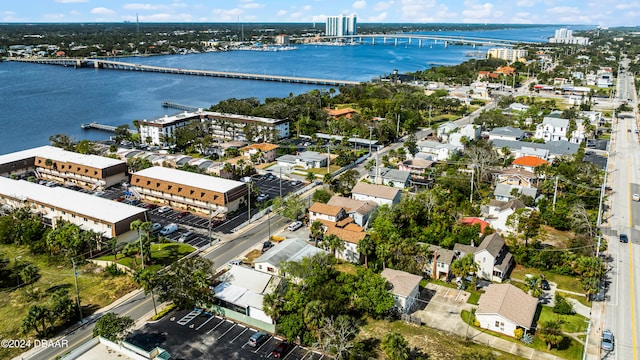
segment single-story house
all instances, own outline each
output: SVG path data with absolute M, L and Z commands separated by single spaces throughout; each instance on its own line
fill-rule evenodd
M 283 262 L 298 261 L 306 257 L 311 257 L 319 253 L 328 253 L 324 250 L 316 247 L 308 243 L 301 239 L 295 238 L 287 239 L 277 244 L 256 259 L 254 261 L 254 267 L 257 271 L 275 275 L 280 275 L 280 267 Z
M 411 311 L 416 304 L 416 301 L 419 297 L 419 284 L 423 277 L 402 271 L 386 268 L 379 274 L 387 280 L 391 287 L 390 289 L 394 296 L 397 309 L 403 313 L 407 313 Z
M 464 150 L 464 147 L 459 145 L 455 145 L 451 143 L 442 143 L 435 141 L 427 140 L 417 142 L 418 150 L 422 153 L 430 155 L 431 156 L 426 159 L 434 161 L 436 160 L 443 161 L 448 160 L 451 156 Z
M 277 164 L 284 167 L 292 167 L 296 166 L 301 167 L 305 169 L 314 168 L 320 168 L 326 166 L 327 164 L 328 157 L 317 152 L 309 151 L 299 153 L 298 155 L 287 154 L 276 158 Z
M 512 191 L 515 189 L 518 195 L 524 195 L 529 196 L 535 199 L 537 194 L 537 189 L 515 185 L 503 184 L 499 183 L 498 185 L 497 183 L 493 194 L 495 199 L 495 200 L 504 201 L 508 201 L 513 199 L 517 196 L 512 195 Z
M 224 309 L 225 316 L 246 323 L 248 318 L 252 319 L 252 325 L 268 331 L 275 331 L 275 325 L 273 319 L 264 312 L 263 307 L 263 301 L 264 295 L 270 294 L 277 290 L 281 280 L 279 277 L 242 266 L 232 265 L 230 269 L 218 278 L 219 283 L 214 287 L 215 295 L 218 300 L 218 306 Z
M 438 126 L 437 131 L 436 133 L 438 138 L 445 142 L 448 141 L 448 137 L 449 135 L 457 130 L 459 126 L 452 122 L 447 122 Z
M 517 328 L 521 328 L 527 331 L 531 328 L 538 305 L 538 299 L 529 295 L 515 286 L 508 284 L 491 284 L 480 297 L 476 314 L 476 318 L 480 324 L 480 327 L 510 336 L 514 336 L 514 332 Z
M 409 186 L 411 175 L 411 173 L 407 171 L 403 171 L 395 169 L 383 168 L 379 168 L 375 167 L 370 171 L 368 176 L 370 181 L 374 182 L 378 182 L 383 185 L 386 185 L 398 188 L 404 188 Z
M 535 172 L 535 168 L 545 165 L 549 165 L 549 162 L 541 158 L 535 156 L 531 156 L 523 156 L 515 159 L 512 163 L 512 168 L 518 168 L 526 170 L 531 172 Z
M 504 127 L 499 127 L 492 129 L 489 133 L 489 140 L 508 140 L 515 141 L 523 139 L 525 135 L 525 131 L 509 126 Z
M 526 170 L 519 168 L 507 168 L 505 169 L 501 169 L 497 171 L 493 174 L 498 184 L 516 185 L 526 187 L 533 187 L 537 181 L 537 177 L 534 172 Z
M 538 149 L 544 149 L 548 150 L 548 157 L 545 159 L 551 161 L 557 157 L 567 155 L 573 155 L 579 150 L 579 144 L 574 143 L 567 141 L 549 141 L 545 143 L 535 143 L 520 141 L 506 140 L 496 139 L 491 141 L 494 149 L 500 150 L 505 147 L 511 149 L 513 153 L 519 154 L 522 157 L 521 149 L 524 147 L 530 147 L 534 146 Z

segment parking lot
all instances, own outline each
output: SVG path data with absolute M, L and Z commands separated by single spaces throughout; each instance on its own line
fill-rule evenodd
M 172 312 L 156 323 L 149 323 L 128 336 L 127 341 L 148 351 L 156 347 L 160 347 L 168 351 L 173 359 L 254 359 L 273 358 L 271 353 L 281 341 L 271 336 L 259 346 L 254 348 L 246 344 L 250 337 L 258 331 L 235 322 L 197 310 L 183 310 Z M 291 360 L 313 360 L 328 359 L 330 358 L 299 346 L 294 346 L 281 358 Z
M 190 213 L 185 215 L 181 215 L 182 212 L 171 209 L 162 213 L 159 210 L 160 208 L 149 210 L 150 220 L 155 223 L 160 223 L 163 227 L 169 224 L 174 223 L 178 225 L 178 231 L 163 236 L 172 241 L 178 241 L 181 235 L 188 231 L 185 225 L 195 228 L 202 229 L 208 229 L 208 219 Z M 201 230 L 197 232 L 194 231 L 192 237 L 183 242 L 198 248 L 202 248 L 208 246 L 210 242 L 205 230 Z

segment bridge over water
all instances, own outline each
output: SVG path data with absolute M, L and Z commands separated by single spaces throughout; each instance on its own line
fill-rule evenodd
M 410 45 L 412 41 L 417 41 L 419 47 L 423 47 L 429 40 L 435 43 L 441 42 L 446 46 L 450 44 L 454 44 L 480 46 L 493 46 L 512 47 L 518 44 L 535 44 L 530 42 L 517 41 L 513 40 L 476 37 L 435 35 L 426 35 L 407 33 L 396 33 L 394 34 L 376 34 L 356 35 L 334 36 L 323 36 L 322 39 L 335 40 L 345 40 L 348 42 L 355 42 L 362 43 L 364 39 L 369 39 L 371 44 L 375 45 L 377 39 L 382 39 L 383 44 L 387 44 L 387 40 L 391 40 L 397 45 L 399 40 L 406 39 Z
M 328 79 L 306 77 L 275 75 L 235 72 L 204 70 L 199 70 L 146 65 L 125 62 L 91 58 L 8 58 L 6 60 L 32 63 L 58 65 L 77 68 L 90 67 L 101 69 L 107 69 L 129 71 L 134 71 L 153 72 L 175 74 L 240 79 L 305 84 L 329 86 L 335 86 L 356 85 L 361 82 L 357 81 Z

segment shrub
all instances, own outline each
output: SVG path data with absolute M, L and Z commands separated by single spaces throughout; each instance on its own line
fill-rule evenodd
M 573 307 L 572 303 L 568 301 L 561 295 L 557 293 L 555 295 L 555 301 L 553 309 L 553 312 L 558 314 L 565 315 L 570 315 L 574 313 Z
M 176 305 L 172 303 L 173 304 L 168 305 L 167 307 L 151 318 L 151 321 L 155 321 L 160 319 L 164 316 L 171 311 L 176 308 Z
M 524 330 L 521 328 L 516 328 L 514 331 L 514 337 L 518 340 L 519 340 L 523 337 L 524 333 Z
M 123 272 L 119 269 L 115 263 L 113 263 L 105 267 L 105 270 L 109 275 L 114 276 L 118 276 L 123 274 Z

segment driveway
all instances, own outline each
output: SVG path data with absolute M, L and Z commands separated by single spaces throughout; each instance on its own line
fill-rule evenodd
M 551 354 L 535 350 L 524 345 L 499 338 L 474 328 L 470 326 L 462 320 L 461 315 L 462 310 L 470 311 L 475 306 L 466 302 L 470 294 L 464 291 L 445 287 L 435 284 L 429 283 L 421 294 L 422 304 L 426 303 L 426 307 L 413 313 L 412 316 L 420 318 L 423 324 L 450 334 L 455 334 L 461 337 L 466 337 L 477 343 L 495 348 L 505 352 L 514 354 L 521 357 L 529 359 L 539 359 L 560 360 L 561 358 Z

